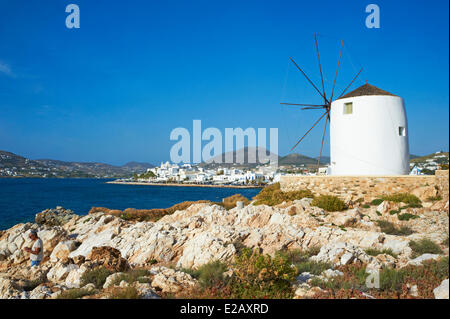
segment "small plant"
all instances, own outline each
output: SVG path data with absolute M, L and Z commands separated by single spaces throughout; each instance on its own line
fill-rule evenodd
M 139 299 L 140 295 L 138 291 L 135 287 L 129 286 L 130 287 L 119 288 L 121 287 L 116 287 L 111 290 L 108 297 L 111 299 Z
M 73 289 L 69 289 L 64 291 L 56 297 L 58 298 L 56 299 L 78 299 L 83 297 L 86 296 L 92 295 L 96 293 L 95 290 L 90 290 L 83 288 L 77 288 Z
M 120 282 L 125 281 L 128 283 L 138 282 L 143 283 L 149 282 L 147 281 L 149 280 L 145 277 L 149 275 L 149 271 L 144 269 L 134 269 L 126 272 L 120 275 L 115 278 L 111 285 L 113 286 L 121 284 L 120 283 Z
M 392 235 L 405 236 L 407 236 L 413 233 L 413 232 L 409 227 L 403 226 L 399 229 L 393 224 L 390 222 L 382 220 L 377 220 L 377 225 L 381 228 L 381 232 Z
M 368 204 L 364 204 L 363 203 L 362 208 L 366 208 L 366 209 L 370 208 L 370 205 Z
M 377 206 L 381 204 L 384 200 L 382 199 L 375 199 L 371 201 L 371 205 L 375 205 Z
M 319 196 L 314 198 L 312 202 L 311 203 L 312 206 L 316 206 L 330 212 L 339 211 L 346 209 L 346 205 L 345 204 L 342 200 L 335 196 L 329 195 L 321 195 Z
M 429 201 L 433 202 L 442 200 L 442 196 L 440 195 L 436 195 L 438 196 L 431 196 L 427 198 L 427 201 Z
M 409 245 L 413 252 L 413 253 L 412 257 L 415 258 L 421 255 L 426 253 L 435 254 L 442 254 L 443 252 L 439 245 L 432 241 L 428 239 L 425 238 L 417 241 L 410 241 Z
M 274 206 L 286 202 L 297 200 L 304 198 L 314 198 L 313 194 L 308 190 L 301 190 L 297 191 L 285 192 L 281 191 L 280 187 L 280 183 L 276 183 L 265 187 L 252 199 L 256 200 L 254 205 L 260 205 L 264 204 L 270 206 Z
M 268 255 L 263 255 L 248 248 L 244 248 L 240 255 L 236 256 L 233 266 L 233 274 L 230 281 L 230 298 L 293 298 L 293 293 L 291 284 L 295 279 L 297 270 L 291 266 L 290 262 L 283 256 L 277 255 L 273 258 Z
M 381 199 L 398 203 L 402 202 L 409 205 L 414 205 L 409 207 L 411 207 L 420 205 L 421 203 L 420 199 L 416 196 L 411 194 L 405 193 L 400 193 L 396 194 L 384 196 Z
M 224 198 L 221 204 L 221 206 L 222 206 L 228 210 L 229 210 L 236 207 L 238 201 L 240 201 L 244 203 L 244 205 L 248 205 L 249 201 L 248 199 L 240 194 L 235 194 L 235 195 L 228 197 Z
M 419 218 L 419 216 L 408 213 L 402 213 L 404 214 L 400 214 L 397 216 L 399 220 L 406 221 L 410 220 L 411 219 L 415 219 Z
M 97 289 L 101 289 L 103 286 L 105 282 L 107 277 L 113 273 L 113 272 L 109 270 L 102 266 L 85 272 L 81 277 L 81 285 L 84 286 L 90 283 L 93 283 Z
M 365 250 L 366 253 L 371 256 L 377 256 L 381 254 L 386 254 L 391 256 L 395 258 L 397 258 L 397 254 L 396 254 L 389 248 L 380 250 L 378 249 L 373 248 L 369 248 Z
M 390 210 L 389 214 L 392 215 L 401 213 L 400 212 L 400 210 Z
M 227 265 L 220 261 L 213 261 L 203 265 L 196 270 L 188 270 L 184 269 L 183 271 L 189 273 L 193 277 L 197 279 L 202 287 L 212 287 L 217 285 L 224 280 L 224 272 L 228 269 Z
M 376 214 L 379 216 L 382 216 L 381 212 L 377 211 L 376 210 Z

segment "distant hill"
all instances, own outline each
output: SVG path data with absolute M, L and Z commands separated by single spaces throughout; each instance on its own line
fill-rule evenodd
M 199 166 L 208 169 L 219 167 L 253 168 L 259 165 L 265 164 L 260 161 L 259 154 L 266 154 L 267 157 L 277 158 L 279 156 L 274 153 L 270 153 L 264 148 L 249 147 L 245 147 L 237 151 L 230 152 L 224 153 L 213 158 L 209 161 L 200 163 Z M 232 158 L 231 163 L 225 163 L 226 158 Z
M 280 157 L 279 161 L 279 165 L 302 165 L 317 164 L 317 159 L 312 158 L 307 156 L 295 153 Z
M 125 164 L 120 167 L 125 168 L 132 170 L 147 170 L 148 168 L 152 168 L 156 166 L 148 163 L 140 162 L 129 162 Z
M 49 159 L 31 160 L 19 155 L 9 152 L 0 150 L 0 176 L 33 177 L 73 177 L 96 178 L 114 178 L 129 177 L 136 173 L 143 173 L 149 168 L 154 166 L 147 163 L 143 163 L 131 162 L 121 166 L 116 166 L 108 164 L 95 162 L 71 162 Z
M 428 159 L 433 159 L 438 163 L 448 163 L 449 153 L 450 152 L 441 152 L 439 153 L 433 153 L 428 155 L 422 156 L 415 156 L 414 158 L 410 156 L 410 162 L 413 163 L 420 163 L 424 162 Z M 435 157 L 437 156 L 441 156 L 443 155 L 446 157 Z

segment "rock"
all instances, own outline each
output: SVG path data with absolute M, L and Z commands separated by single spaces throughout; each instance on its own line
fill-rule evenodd
M 73 240 L 69 240 L 67 241 L 63 241 L 57 244 L 53 250 L 50 256 L 50 261 L 54 263 L 67 258 L 72 251 L 76 249 L 78 242 L 77 242 Z
M 230 259 L 237 252 L 233 244 L 225 242 L 211 234 L 211 232 L 204 232 L 187 241 L 184 246 L 183 254 L 180 258 L 177 264 L 178 267 L 187 268 L 196 268 L 213 260 L 218 260 L 225 261 Z
M 72 264 L 68 264 L 57 263 L 54 267 L 53 266 L 47 274 L 47 279 L 52 282 L 56 283 L 65 281 L 65 280 L 71 271 L 79 269 L 78 265 Z
M 138 282 L 134 284 L 135 287 L 138 291 L 141 299 L 160 299 L 160 297 L 154 291 L 149 283 L 138 283 Z
M 321 277 L 322 276 L 328 279 L 335 277 L 342 276 L 345 274 L 342 272 L 337 270 L 327 269 L 321 273 Z
M 112 239 L 116 236 L 116 230 L 107 228 L 103 231 L 99 233 L 90 234 L 88 237 L 83 240 L 81 245 L 75 250 L 70 253 L 69 256 L 71 258 L 80 255 L 86 257 L 91 251 L 93 247 L 106 246 L 110 244 Z
M 434 197 L 438 195 L 438 193 L 437 189 L 433 186 L 421 186 L 411 191 L 411 194 L 417 196 L 421 201 L 425 201 L 430 197 Z
M 127 260 L 121 257 L 121 254 L 119 250 L 111 247 L 105 246 L 100 247 L 94 247 L 87 257 L 87 261 L 88 260 L 95 262 L 99 265 L 103 266 L 109 270 L 117 272 L 125 271 L 129 269 L 129 265 Z
M 106 278 L 106 280 L 103 286 L 104 289 L 111 287 L 116 280 L 125 274 L 122 272 L 118 272 L 113 274 L 112 274 Z
M 299 274 L 296 279 L 296 283 L 301 285 L 307 283 L 312 277 L 310 273 L 308 272 L 302 272 L 304 273 Z
M 339 226 L 344 226 L 346 227 L 351 226 L 355 224 L 361 220 L 361 215 L 358 209 L 354 208 L 355 209 L 348 210 L 343 212 L 333 213 L 330 214 L 330 221 Z
M 82 288 L 89 290 L 87 291 L 91 291 L 91 292 L 97 289 L 96 288 L 96 287 L 93 283 L 89 283 L 87 284 Z
M 366 254 L 362 249 L 352 244 L 343 242 L 332 242 L 321 247 L 319 254 L 310 258 L 311 260 L 319 262 L 326 262 L 331 263 L 335 265 L 344 265 L 357 262 L 364 263 L 368 263 L 373 262 L 375 258 Z
M 197 281 L 188 274 L 184 272 L 178 271 L 169 268 L 163 267 L 155 267 L 151 269 L 151 273 L 155 274 L 151 283 L 151 287 L 157 288 L 163 292 L 168 293 L 175 293 L 184 289 L 190 288 L 196 285 Z
M 296 289 L 294 295 L 294 299 L 307 299 L 314 298 L 315 295 L 323 291 L 320 287 L 313 287 L 311 288 L 307 285 L 302 285 Z
M 56 209 L 48 209 L 41 212 L 36 215 L 35 220 L 36 223 L 42 225 L 55 226 L 59 226 L 63 225 L 75 217 L 79 217 L 74 212 L 68 209 L 67 210 L 60 206 L 57 206 Z
M 390 203 L 387 201 L 383 201 L 382 203 L 378 205 L 377 210 L 379 212 L 383 215 L 389 212 L 389 211 L 391 207 Z
M 436 260 L 441 256 L 437 254 L 431 254 L 425 253 L 427 254 L 422 254 L 422 255 L 414 259 L 410 260 L 407 264 L 408 265 L 413 265 L 417 266 L 423 264 L 421 263 L 427 260 Z
M 441 284 L 433 290 L 433 292 L 436 300 L 437 299 L 449 299 L 449 279 L 444 279 Z
M 0 299 L 19 299 L 21 296 L 22 291 L 18 289 L 20 288 L 15 284 L 15 282 L 9 279 L 3 278 L 0 277 Z
M 409 294 L 410 295 L 414 297 L 418 297 L 418 289 L 417 285 L 411 285 L 407 284 L 407 286 L 409 290 L 408 292 Z
M 40 285 L 38 286 L 30 292 L 28 298 L 31 299 L 50 299 L 52 294 L 53 294 L 53 291 L 45 285 Z

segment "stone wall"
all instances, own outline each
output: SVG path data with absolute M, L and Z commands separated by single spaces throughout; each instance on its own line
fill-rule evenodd
M 335 195 L 345 199 L 355 200 L 363 197 L 365 201 L 369 201 L 381 195 L 387 195 L 397 193 L 413 193 L 423 200 L 431 196 L 435 196 L 439 195 L 444 198 L 448 199 L 449 193 L 449 170 L 436 171 L 436 175 L 428 175 L 412 176 L 408 175 L 390 176 L 300 176 L 290 175 L 282 176 L 280 184 L 283 191 L 291 191 L 303 189 L 310 189 L 315 195 L 324 194 Z

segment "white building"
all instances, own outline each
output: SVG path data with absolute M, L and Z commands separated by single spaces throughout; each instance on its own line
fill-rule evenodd
M 331 160 L 329 174 L 334 175 L 401 175 L 409 173 L 409 158 L 408 127 L 404 103 L 402 98 L 368 84 L 366 84 L 332 102 L 330 113 L 330 152 Z

